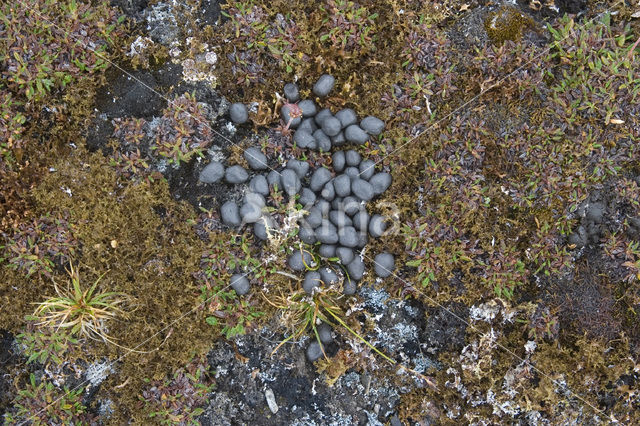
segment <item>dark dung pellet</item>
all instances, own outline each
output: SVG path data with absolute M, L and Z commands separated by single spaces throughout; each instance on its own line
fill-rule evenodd
M 336 253 L 336 246 L 332 244 L 322 244 L 318 249 L 318 253 L 321 257 L 326 258 L 331 258 L 335 257 Z
M 230 106 L 229 112 L 231 120 L 236 124 L 241 124 L 245 123 L 248 119 L 248 113 L 247 109 L 245 105 L 241 103 L 235 103 Z
M 309 169 L 309 164 L 308 162 L 295 159 L 289 159 L 285 168 L 289 169 L 294 170 L 299 178 L 302 179 L 308 173 Z
M 342 173 L 344 169 L 346 164 L 346 160 L 344 151 L 337 151 L 332 154 L 332 166 L 334 170 L 338 173 Z
M 226 169 L 225 174 L 225 180 L 229 183 L 234 184 L 238 184 L 246 182 L 249 176 L 246 170 L 242 166 L 238 165 L 234 165 Z
M 231 286 L 235 292 L 239 295 L 244 295 L 248 293 L 250 289 L 250 283 L 246 276 L 240 274 L 236 274 L 231 277 L 230 282 Z
M 366 142 L 369 138 L 369 134 L 367 133 L 361 128 L 356 124 L 352 124 L 347 127 L 344 131 L 344 135 L 346 140 L 353 143 L 362 144 Z
M 361 120 L 360 125 L 361 128 L 368 133 L 376 136 L 380 134 L 384 129 L 384 122 L 378 118 L 373 116 L 368 116 Z
M 302 112 L 303 117 L 305 118 L 314 116 L 317 112 L 317 108 L 315 103 L 311 100 L 307 99 L 299 102 L 298 105 Z
M 301 187 L 301 183 L 300 179 L 294 170 L 288 169 L 284 169 L 281 173 L 282 186 L 285 193 L 290 197 L 296 194 L 300 191 Z
M 338 111 L 334 116 L 340 121 L 343 128 L 345 128 L 353 124 L 357 124 L 357 116 L 354 110 L 349 108 Z
M 314 85 L 312 90 L 314 94 L 320 97 L 324 97 L 328 95 L 333 88 L 335 83 L 335 78 L 328 74 L 323 74 L 317 81 Z
M 306 270 L 307 266 L 312 267 L 313 261 L 311 254 L 309 252 L 301 250 L 295 250 L 289 257 L 287 261 L 289 267 L 293 270 L 299 272 Z
M 288 101 L 291 103 L 297 102 L 300 98 L 298 86 L 294 83 L 287 83 L 284 87 L 284 94 Z
M 369 201 L 373 198 L 374 194 L 374 189 L 372 185 L 368 182 L 359 178 L 355 178 L 352 182 L 351 188 L 354 195 L 361 200 L 365 201 Z
M 220 209 L 221 218 L 224 224 L 228 226 L 235 227 L 239 226 L 241 223 L 241 219 L 238 206 L 234 201 L 228 201 L 222 205 Z
M 244 151 L 243 155 L 249 166 L 253 170 L 259 171 L 260 170 L 264 170 L 268 168 L 266 155 L 261 152 L 258 148 L 254 147 L 249 147 Z
M 354 150 L 349 150 L 345 152 L 345 157 L 346 163 L 348 166 L 352 166 L 357 167 L 361 163 L 362 159 L 361 155 L 356 151 Z
M 392 182 L 392 178 L 390 174 L 385 172 L 375 173 L 369 180 L 369 182 L 372 186 L 375 195 L 379 195 L 388 189 Z
M 262 195 L 266 197 L 270 193 L 269 189 L 269 185 L 267 179 L 264 175 L 255 175 L 251 180 L 249 184 L 250 190 L 254 192 Z
M 357 254 L 352 261 L 347 265 L 347 269 L 349 276 L 353 279 L 357 281 L 361 280 L 364 274 L 365 268 L 364 263 Z
M 383 278 L 390 276 L 395 268 L 395 260 L 393 255 L 389 253 L 385 252 L 379 254 L 375 256 L 374 261 L 374 271 L 377 276 Z
M 309 294 L 313 294 L 313 289 L 321 285 L 321 277 L 319 272 L 315 271 L 308 271 L 305 275 L 302 285 L 303 289 Z
M 199 177 L 200 182 L 207 183 L 214 183 L 218 181 L 223 177 L 225 173 L 224 166 L 220 162 L 216 161 L 212 161 L 200 172 Z
M 359 166 L 360 176 L 363 179 L 368 180 L 374 175 L 375 171 L 375 162 L 367 159 L 362 161 Z
M 310 189 L 317 193 L 317 192 L 321 190 L 328 181 L 331 180 L 331 172 L 327 169 L 323 167 L 319 167 L 319 168 L 315 170 L 311 177 L 310 182 Z

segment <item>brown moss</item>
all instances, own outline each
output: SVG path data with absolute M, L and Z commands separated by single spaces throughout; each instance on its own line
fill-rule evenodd
M 116 374 L 110 378 L 105 390 L 118 406 L 116 419 L 135 418 L 139 415 L 135 409 L 139 392 L 145 378 L 160 380 L 169 372 L 187 363 L 193 355 L 205 353 L 215 331 L 204 323 L 202 310 L 197 308 L 200 302 L 200 290 L 192 275 L 198 271 L 203 244 L 193 233 L 188 221 L 193 215 L 191 206 L 171 200 L 166 181 L 144 182 L 123 186 L 112 169 L 105 164 L 101 154 L 88 154 L 80 148 L 74 155 L 55 165 L 56 172 L 49 174 L 33 192 L 37 212 L 66 212 L 73 227 L 73 232 L 81 247 L 77 262 L 84 283 L 94 282 L 100 274 L 105 273 L 100 285 L 102 289 L 124 293 L 133 298 L 133 310 L 126 320 L 110 325 L 109 333 L 124 347 L 149 353 L 132 353 L 114 346 L 95 344 L 88 349 L 92 357 L 122 357 Z M 52 283 L 38 279 L 39 290 L 26 297 L 25 302 L 38 302 L 43 295 L 53 293 Z M 126 381 L 127 385 L 115 387 Z

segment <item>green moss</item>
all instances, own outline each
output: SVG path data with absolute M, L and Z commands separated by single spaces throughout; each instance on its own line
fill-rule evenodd
M 518 41 L 522 36 L 524 30 L 534 27 L 534 22 L 531 17 L 526 16 L 514 6 L 503 5 L 495 11 L 489 13 L 484 22 L 484 26 L 487 33 L 492 42 L 497 45 L 502 45 L 506 40 L 514 41 Z

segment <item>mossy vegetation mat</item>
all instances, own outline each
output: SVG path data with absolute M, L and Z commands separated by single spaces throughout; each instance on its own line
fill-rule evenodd
M 640 404 L 640 247 L 640 101 L 640 8 L 621 1 L 455 1 L 449 2 L 324 0 L 319 2 L 185 0 L 180 2 L 142 1 L 5 1 L 0 8 L 0 409 L 6 424 L 366 424 L 639 423 Z M 243 185 L 204 184 L 197 179 L 210 160 L 246 166 L 243 150 L 255 145 L 279 166 L 296 157 L 316 167 L 331 164 L 331 153 L 308 152 L 292 144 L 291 131 L 279 118 L 284 83 L 297 81 L 303 98 L 314 97 L 309 88 L 325 72 L 336 78 L 334 90 L 318 103 L 333 110 L 352 107 L 359 116 L 374 115 L 386 122 L 383 134 L 354 149 L 392 175 L 393 185 L 367 208 L 393 220 L 386 237 L 368 242 L 365 263 L 382 251 L 394 253 L 396 270 L 385 280 L 367 272 L 353 297 L 330 290 L 310 299 L 301 293 L 301 278 L 287 270 L 287 257 L 301 245 L 294 231 L 260 242 L 247 227 L 232 230 L 221 222 L 219 206 L 243 196 Z M 320 314 L 333 321 L 333 339 L 318 362 L 305 361 L 305 348 L 320 335 L 304 321 Z M 234 127 L 227 110 L 233 101 L 249 105 L 249 124 Z M 228 287 L 231 275 L 248 274 L 252 289 L 242 298 Z M 291 206 L 271 193 L 272 214 L 283 220 Z

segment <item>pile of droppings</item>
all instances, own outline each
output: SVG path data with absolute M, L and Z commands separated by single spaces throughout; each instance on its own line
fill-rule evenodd
M 391 174 L 376 170 L 376 162 L 363 158 L 355 149 L 334 150 L 331 155 L 331 167 L 321 166 L 315 168 L 307 161 L 291 159 L 283 166 L 271 160 L 257 147 L 249 147 L 242 153 L 251 171 L 239 165 L 232 165 L 226 168 L 221 162 L 213 161 L 202 170 L 199 179 L 202 183 L 212 184 L 224 179 L 229 184 L 249 184 L 241 205 L 229 200 L 220 207 L 220 216 L 224 224 L 234 228 L 251 225 L 256 238 L 266 241 L 288 232 L 287 219 L 293 218 L 299 240 L 303 243 L 293 249 L 287 260 L 290 269 L 305 274 L 301 282 L 305 292 L 312 296 L 322 286 L 339 286 L 345 295 L 353 295 L 365 273 L 363 251 L 369 239 L 382 237 L 389 226 L 386 218 L 378 214 L 370 215 L 365 204 L 387 191 L 392 181 Z M 279 111 L 287 129 L 294 129 L 293 142 L 299 148 L 319 151 L 329 154 L 333 148 L 351 144 L 360 145 L 381 134 L 386 124 L 377 117 L 369 116 L 359 120 L 354 110 L 346 108 L 334 113 L 328 108 L 320 109 L 312 98 L 300 100 L 298 85 L 289 82 L 283 89 L 287 101 Z M 373 264 L 374 273 L 381 278 L 389 277 L 395 268 L 395 257 L 387 252 L 376 254 Z M 314 85 L 313 92 L 318 98 L 325 98 L 335 85 L 335 78 L 325 73 Z M 280 224 L 270 212 L 276 208 L 272 195 L 280 191 L 291 209 Z M 245 274 L 235 273 L 229 283 L 239 296 L 250 292 L 250 281 Z M 235 103 L 230 108 L 230 119 L 236 124 L 243 124 L 249 119 L 246 105 Z M 319 342 L 313 342 L 307 350 L 308 360 L 318 359 L 322 353 Z

